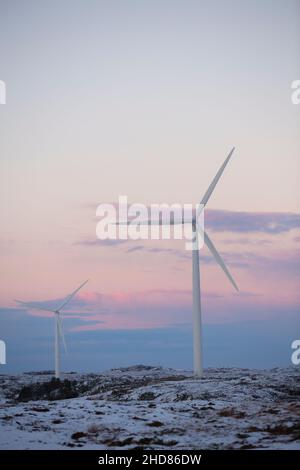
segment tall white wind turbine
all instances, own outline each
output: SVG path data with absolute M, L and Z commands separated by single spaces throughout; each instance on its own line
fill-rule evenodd
M 229 154 L 215 176 L 212 181 L 200 202 L 200 207 L 198 211 L 190 221 L 180 220 L 181 221 L 171 220 L 170 225 L 188 223 L 192 224 L 194 238 L 193 242 L 192 259 L 192 273 L 193 295 L 193 346 L 194 368 L 194 375 L 197 377 L 201 377 L 203 373 L 202 342 L 201 300 L 200 279 L 199 246 L 198 236 L 200 232 L 204 242 L 219 265 L 235 289 L 238 291 L 238 287 L 220 255 L 206 232 L 203 233 L 198 223 L 199 216 L 209 200 L 220 178 L 232 155 L 235 149 L 233 147 Z M 148 220 L 140 223 L 140 225 L 164 225 L 165 221 L 154 221 Z M 130 221 L 124 224 L 128 225 L 135 222 Z M 117 225 L 124 225 L 120 221 Z
M 200 202 L 200 213 L 196 214 L 192 220 L 192 224 L 194 236 L 194 244 L 192 252 L 192 269 L 193 291 L 193 344 L 194 366 L 194 373 L 196 377 L 201 377 L 203 373 L 202 342 L 201 301 L 200 276 L 199 250 L 198 237 L 198 232 L 203 236 L 203 240 L 213 256 L 235 289 L 238 291 L 238 288 L 224 261 L 206 232 L 202 233 L 201 228 L 197 225 L 198 217 L 210 198 L 220 178 L 234 151 L 233 147 L 212 181 Z
M 60 377 L 60 365 L 61 361 L 60 354 L 60 339 L 64 346 L 65 352 L 67 352 L 67 348 L 63 331 L 61 310 L 71 301 L 76 294 L 88 281 L 88 279 L 64 299 L 58 307 L 54 309 L 49 307 L 45 307 L 43 304 L 35 302 L 25 302 L 20 300 L 16 300 L 16 302 L 25 307 L 31 309 L 35 309 L 49 312 L 54 313 L 55 317 L 54 347 L 55 355 L 55 377 L 59 379 Z

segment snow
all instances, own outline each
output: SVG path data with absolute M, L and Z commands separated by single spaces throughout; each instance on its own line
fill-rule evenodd
M 33 373 L 14 376 L 0 375 L 0 449 L 130 449 L 134 448 L 157 449 L 300 449 L 300 379 L 299 368 L 278 368 L 267 371 L 240 369 L 206 369 L 202 379 L 195 379 L 190 371 L 166 369 L 157 367 L 135 366 L 124 369 L 116 369 L 100 374 L 63 374 L 62 379 L 73 380 L 80 396 L 74 398 L 59 400 L 16 401 L 20 390 L 25 385 L 49 381 L 52 377 L 50 373 L 39 374 Z

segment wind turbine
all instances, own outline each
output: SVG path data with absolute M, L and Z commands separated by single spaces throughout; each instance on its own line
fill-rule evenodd
M 171 225 L 177 224 L 190 223 L 192 224 L 193 239 L 192 260 L 192 273 L 193 295 L 193 346 L 194 368 L 194 375 L 197 377 L 201 377 L 203 373 L 202 346 L 202 332 L 201 309 L 200 271 L 199 254 L 198 232 L 200 232 L 204 242 L 219 265 L 235 289 L 238 291 L 238 287 L 220 255 L 206 232 L 202 232 L 201 228 L 198 224 L 198 219 L 201 213 L 208 202 L 220 178 L 232 155 L 235 149 L 234 146 L 213 179 L 202 199 L 200 203 L 200 206 L 196 213 L 190 221 L 180 220 L 181 221 L 170 220 Z M 147 225 L 164 225 L 164 221 L 154 221 L 148 220 L 144 223 Z M 124 224 L 129 225 L 134 222 L 130 221 Z M 118 222 L 117 225 L 123 225 L 123 222 Z M 143 226 L 143 222 L 136 222 Z
M 69 303 L 76 294 L 88 281 L 88 279 L 64 299 L 62 303 L 55 309 L 48 307 L 46 307 L 42 304 L 35 302 L 25 302 L 20 300 L 16 300 L 19 304 L 27 308 L 41 310 L 49 312 L 54 313 L 55 317 L 55 339 L 54 343 L 55 359 L 55 377 L 59 379 L 60 377 L 60 361 L 61 363 L 60 354 L 60 338 L 64 346 L 65 352 L 67 352 L 67 350 L 62 324 L 61 310 Z
M 215 176 L 200 202 L 200 211 L 193 217 L 192 222 L 194 237 L 194 244 L 192 252 L 192 269 L 193 291 L 193 343 L 194 365 L 194 375 L 200 378 L 203 374 L 202 341 L 201 301 L 200 276 L 199 247 L 198 238 L 198 230 L 200 231 L 204 242 L 219 265 L 235 289 L 238 291 L 238 287 L 221 256 L 215 247 L 212 241 L 209 237 L 206 231 L 202 232 L 200 227 L 198 227 L 197 220 L 201 212 L 206 205 L 212 194 L 217 184 L 235 149 L 234 146 Z

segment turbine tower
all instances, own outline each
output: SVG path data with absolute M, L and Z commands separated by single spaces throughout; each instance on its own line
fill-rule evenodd
M 20 300 L 16 300 L 16 302 L 25 307 L 31 309 L 35 309 L 50 312 L 54 314 L 55 318 L 54 343 L 55 361 L 55 377 L 60 379 L 60 366 L 61 362 L 60 351 L 60 339 L 64 346 L 65 352 L 67 352 L 67 348 L 63 331 L 61 310 L 69 303 L 76 294 L 88 281 L 87 280 L 82 284 L 64 299 L 64 300 L 58 307 L 54 309 L 47 307 L 40 303 L 34 302 L 25 302 Z

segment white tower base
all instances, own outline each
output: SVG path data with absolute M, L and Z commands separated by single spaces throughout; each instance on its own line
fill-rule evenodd
M 60 377 L 60 358 L 59 331 L 59 320 L 57 312 L 55 315 L 55 377 L 59 379 Z
M 192 254 L 192 266 L 193 288 L 193 345 L 194 367 L 194 375 L 199 378 L 203 376 L 202 353 L 202 336 L 201 313 L 200 283 L 200 273 L 198 243 L 197 239 L 197 249 L 193 249 Z

